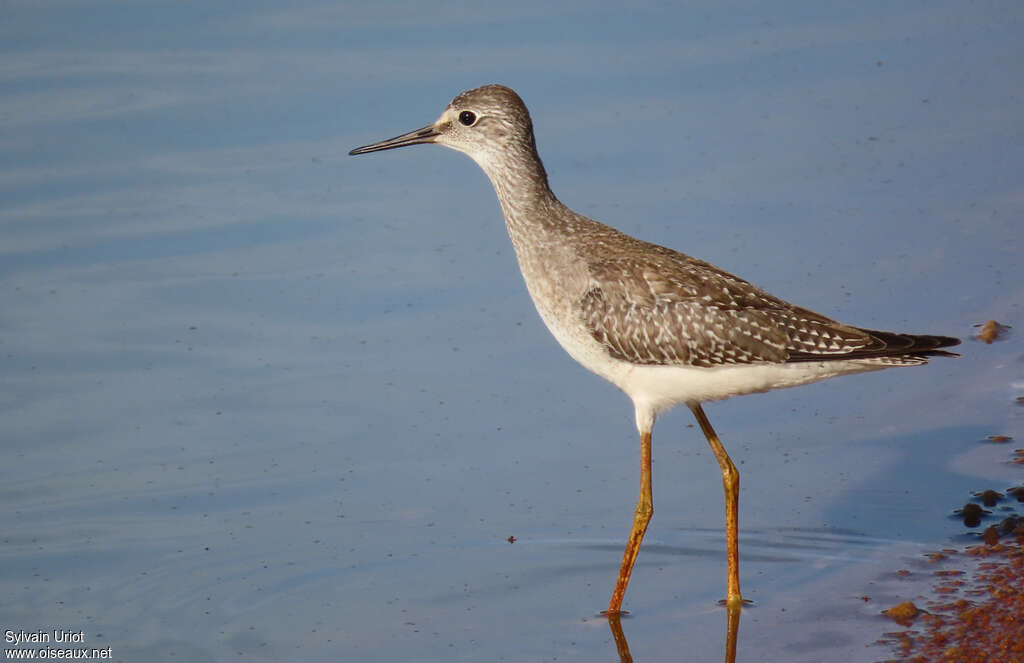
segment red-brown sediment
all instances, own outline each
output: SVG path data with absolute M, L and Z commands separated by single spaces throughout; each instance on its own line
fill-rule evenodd
M 887 633 L 883 642 L 892 646 L 900 657 L 896 660 L 908 663 L 1001 663 L 1024 662 L 1024 532 L 1019 528 L 1006 540 L 990 545 L 978 545 L 967 548 L 960 559 L 968 565 L 967 571 L 936 571 L 938 583 L 933 587 L 936 597 L 913 617 L 914 630 Z M 891 609 L 890 617 L 905 616 L 913 604 L 907 602 Z M 910 623 L 904 620 L 896 620 L 905 626 Z

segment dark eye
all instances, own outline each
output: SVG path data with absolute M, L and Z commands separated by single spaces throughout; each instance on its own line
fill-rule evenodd
M 459 116 L 459 122 L 465 126 L 471 126 L 475 123 L 477 119 L 476 115 L 472 112 L 468 111 L 462 111 Z

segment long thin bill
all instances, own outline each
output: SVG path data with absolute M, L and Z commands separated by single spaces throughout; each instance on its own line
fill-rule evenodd
M 435 125 L 430 125 L 423 128 L 413 131 L 388 139 L 371 144 L 355 148 L 349 152 L 349 155 L 355 155 L 397 148 L 415 144 L 432 143 L 440 133 Z

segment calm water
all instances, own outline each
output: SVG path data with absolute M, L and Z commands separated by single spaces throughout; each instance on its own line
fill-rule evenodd
M 1022 328 L 1022 9 L 1015 3 L 860 3 L 855 7 L 705 3 L 598 12 L 586 6 L 332 3 L 100 3 L 6 3 L 0 66 L 0 434 L 5 459 L 0 474 L 0 629 L 26 632 L 71 630 L 120 661 L 619 661 L 607 622 L 595 616 L 608 600 L 638 489 L 638 448 L 627 398 L 574 364 L 548 336 L 524 291 L 490 186 L 470 159 L 433 146 L 350 159 L 347 149 L 428 124 L 460 90 L 495 81 L 517 88 L 530 107 L 553 187 L 568 205 L 631 233 L 703 257 L 799 304 L 862 326 L 967 336 L 989 318 Z M 946 516 L 974 490 L 1023 482 L 1006 448 L 978 442 L 991 433 L 1024 436 L 1024 351 L 1019 334 L 994 345 L 965 342 L 962 358 L 715 404 L 706 408 L 741 471 L 741 569 L 744 591 L 759 604 L 742 615 L 738 661 L 874 661 L 888 654 L 870 643 L 891 627 L 876 614 L 910 590 L 887 579 L 963 530 Z M 722 660 L 726 615 L 714 605 L 726 589 L 721 484 L 708 447 L 685 410 L 661 418 L 654 435 L 656 513 L 626 598 L 625 632 L 635 661 Z

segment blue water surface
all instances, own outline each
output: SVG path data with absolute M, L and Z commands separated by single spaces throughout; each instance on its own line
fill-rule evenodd
M 871 584 L 963 533 L 949 514 L 976 490 L 1024 483 L 1007 446 L 983 443 L 993 433 L 1023 438 L 1024 352 L 1018 335 L 990 345 L 967 340 L 989 318 L 1021 328 L 1024 219 L 1021 5 L 1007 2 L 697 3 L 594 8 L 590 3 L 112 2 L 6 2 L 0 29 L 0 221 L 0 630 L 33 632 L 72 629 L 119 661 L 619 661 L 608 625 L 595 614 L 607 604 L 638 490 L 638 447 L 628 398 L 570 361 L 544 328 L 526 295 L 490 184 L 469 158 L 434 146 L 352 158 L 348 149 L 428 124 L 463 89 L 497 81 L 516 88 L 532 111 L 539 147 L 555 191 L 569 206 L 637 236 L 704 258 L 800 305 L 860 326 L 963 337 L 962 358 L 708 405 L 707 412 L 741 471 L 741 570 L 744 592 L 759 604 L 742 615 L 737 661 L 875 661 L 890 654 L 872 643 L 891 626 L 876 615 L 886 601 L 911 598 Z M 625 632 L 636 661 L 723 659 L 725 566 L 721 486 L 715 461 L 686 409 L 662 417 L 654 433 L 655 514 L 626 598 Z

